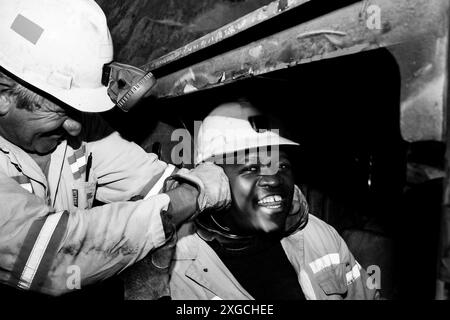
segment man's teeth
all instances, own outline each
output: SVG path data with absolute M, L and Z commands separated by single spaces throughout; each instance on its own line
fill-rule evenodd
M 258 204 L 267 204 L 280 202 L 284 199 L 282 197 L 278 195 L 273 195 L 275 196 L 269 196 L 262 199 L 258 201 Z

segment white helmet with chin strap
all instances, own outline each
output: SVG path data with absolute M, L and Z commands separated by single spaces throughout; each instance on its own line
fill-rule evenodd
M 113 58 L 113 46 L 112 41 L 104 13 L 94 0 L 0 0 L 0 67 L 12 75 L 41 90 L 76 109 L 86 112 L 99 112 L 111 109 L 114 105 L 107 93 L 107 86 L 102 85 L 102 74 L 104 65 L 111 62 Z
M 268 121 L 261 112 L 246 101 L 236 101 L 222 104 L 213 110 L 203 121 L 198 131 L 196 149 L 195 165 L 207 161 L 223 160 L 221 156 L 228 155 L 234 157 L 233 153 L 243 150 L 274 145 L 299 146 L 299 144 L 283 136 L 277 131 L 264 122 Z M 199 236 L 208 242 L 215 238 L 222 244 L 241 242 L 241 244 L 250 244 L 249 240 L 252 236 L 240 236 L 232 233 L 228 227 L 224 229 L 209 213 L 198 216 L 197 223 Z M 285 223 L 285 234 L 289 234 L 304 227 L 308 220 L 308 205 L 306 199 L 299 188 L 295 185 L 292 206 Z M 262 120 L 261 126 L 257 125 L 258 120 Z

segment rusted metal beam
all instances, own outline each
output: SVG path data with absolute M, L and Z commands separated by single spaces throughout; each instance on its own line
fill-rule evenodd
M 407 1 L 371 0 L 357 3 L 290 28 L 256 41 L 248 40 L 248 44 L 209 58 L 160 78 L 153 92 L 156 97 L 161 98 L 179 96 L 194 91 L 232 83 L 239 79 L 266 74 L 273 71 L 319 60 L 337 57 L 372 49 L 387 47 L 398 60 L 402 80 L 401 89 L 401 123 L 403 138 L 408 141 L 429 140 L 442 140 L 444 131 L 443 106 L 444 75 L 442 69 L 442 65 L 447 57 L 448 28 L 446 22 L 448 18 L 448 3 L 440 0 L 427 0 Z M 381 17 L 379 26 L 369 24 L 373 13 L 369 8 L 378 8 Z M 416 48 L 420 53 L 417 57 L 410 54 L 411 48 Z
M 290 10 L 310 1 L 311 0 L 277 0 L 234 21 L 221 28 L 198 39 L 184 46 L 146 64 L 143 68 L 149 71 L 159 68 L 167 64 L 213 45 L 237 34 L 254 26 Z

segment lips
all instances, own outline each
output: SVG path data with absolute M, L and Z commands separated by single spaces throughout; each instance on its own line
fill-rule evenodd
M 270 195 L 265 197 L 261 199 L 257 202 L 258 205 L 269 209 L 276 209 L 281 208 L 284 204 L 284 198 L 280 195 L 276 194 L 274 195 Z

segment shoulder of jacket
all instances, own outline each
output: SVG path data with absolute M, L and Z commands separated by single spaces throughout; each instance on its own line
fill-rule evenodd
M 336 231 L 334 227 L 312 214 L 309 214 L 309 218 L 308 223 L 305 229 L 309 228 L 315 231 L 330 232 L 334 234 Z
M 309 218 L 308 223 L 303 230 L 303 234 L 306 241 L 314 243 L 326 243 L 330 245 L 336 245 L 336 247 L 340 247 L 340 241 L 341 237 L 335 229 L 335 228 L 330 225 L 319 218 L 309 213 Z

